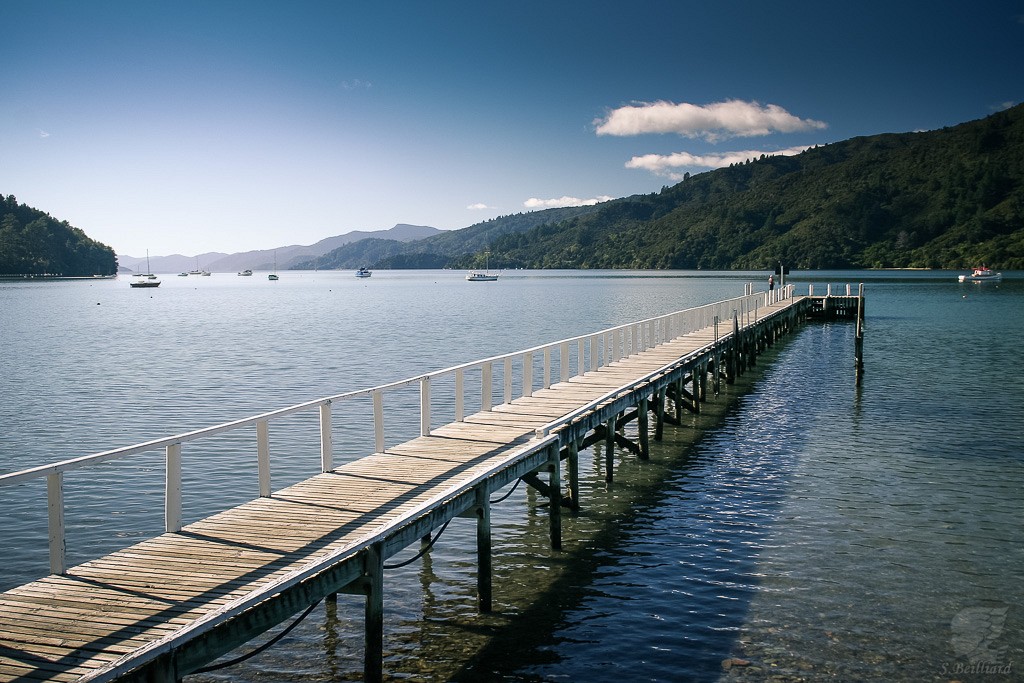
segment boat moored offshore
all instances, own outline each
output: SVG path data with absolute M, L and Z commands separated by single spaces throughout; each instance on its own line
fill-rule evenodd
M 990 281 L 997 282 L 1002 280 L 1002 274 L 994 271 L 987 267 L 982 266 L 973 269 L 972 273 L 969 275 L 960 274 L 958 278 L 958 282 L 986 282 Z

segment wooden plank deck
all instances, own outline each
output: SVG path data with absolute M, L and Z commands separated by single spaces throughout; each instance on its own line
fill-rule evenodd
M 210 633 L 265 601 L 332 572 L 322 594 L 359 578 L 366 570 L 360 552 L 377 542 L 385 559 L 469 506 L 452 502 L 460 496 L 470 502 L 474 486 L 487 480 L 492 491 L 537 468 L 548 456 L 537 452 L 537 444 L 552 438 L 537 434 L 537 429 L 715 342 L 715 328 L 705 328 L 494 408 L 436 428 L 431 433 L 362 458 L 263 497 L 138 544 L 0 594 L 0 681 L 32 681 L 117 680 L 199 636 Z M 282 609 L 286 617 L 321 597 L 313 590 Z M 278 614 L 245 627 L 249 632 L 262 630 L 285 617 Z M 765 318 L 794 304 L 792 298 L 761 310 Z M 170 674 L 170 681 L 191 669 Z M 208 651 L 191 656 L 210 659 Z M 731 330 L 719 331 L 723 341 Z

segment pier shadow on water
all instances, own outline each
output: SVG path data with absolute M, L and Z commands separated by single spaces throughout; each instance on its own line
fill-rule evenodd
M 754 405 L 771 394 L 763 374 L 784 344 L 762 355 L 759 365 L 703 405 L 701 416 L 684 415 L 682 427 L 666 426 L 663 442 L 653 442 L 650 462 L 616 452 L 615 483 L 604 483 L 602 446 L 580 453 L 582 511 L 563 515 L 563 551 L 550 551 L 545 500 L 529 490 L 491 509 L 494 528 L 494 612 L 482 615 L 453 605 L 451 591 L 463 594 L 456 602 L 471 603 L 473 566 L 466 553 L 450 561 L 457 571 L 438 575 L 435 568 L 448 562 L 442 541 L 421 569 L 420 582 L 424 592 L 421 625 L 404 624 L 415 632 L 415 658 L 397 654 L 389 670 L 397 679 L 471 681 L 530 681 L 715 680 L 736 661 L 730 657 L 758 582 L 758 555 L 788 481 L 788 457 L 800 437 L 792 416 L 773 414 L 770 405 Z M 401 634 L 391 640 L 397 652 L 407 649 Z

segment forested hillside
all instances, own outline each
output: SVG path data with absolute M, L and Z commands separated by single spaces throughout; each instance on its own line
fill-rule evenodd
M 19 203 L 13 195 L 0 196 L 0 275 L 57 275 L 68 277 L 117 274 L 117 260 L 113 249 L 90 238 L 81 230 L 64 221 L 60 221 L 43 212 Z
M 491 264 L 535 268 L 634 268 L 731 269 L 768 268 L 780 262 L 797 268 L 922 267 L 962 268 L 984 263 L 1004 269 L 1024 269 L 1024 105 L 981 120 L 933 132 L 882 135 L 859 138 L 812 149 L 795 157 L 764 157 L 747 163 L 694 176 L 655 195 L 632 197 L 603 205 L 599 211 L 556 225 L 544 225 L 522 234 L 501 236 L 491 246 Z
M 964 268 L 984 264 L 1005 269 L 1024 269 L 1024 105 L 987 118 L 938 131 L 870 136 L 817 147 L 795 157 L 767 157 L 693 176 L 656 194 L 629 197 L 578 210 L 575 214 L 536 212 L 507 217 L 407 244 L 385 243 L 348 245 L 330 255 L 334 264 L 320 267 L 466 268 L 483 266 L 483 253 L 488 250 L 493 268 L 604 268 L 759 269 L 782 263 L 795 268 L 928 267 Z

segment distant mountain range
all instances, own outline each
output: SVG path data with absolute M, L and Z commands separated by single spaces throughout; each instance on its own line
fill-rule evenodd
M 189 256 L 179 254 L 149 257 L 150 269 L 156 273 L 174 273 L 200 269 L 212 272 L 236 272 L 247 269 L 256 271 L 274 269 L 276 255 L 277 269 L 286 270 L 301 262 L 310 262 L 346 244 L 368 239 L 380 239 L 391 240 L 399 243 L 423 239 L 444 232 L 436 228 L 398 223 L 392 229 L 377 231 L 355 231 L 323 239 L 311 245 L 289 245 L 274 249 L 256 250 L 231 254 L 212 252 Z M 117 255 L 121 272 L 140 272 L 146 269 L 146 256 Z

